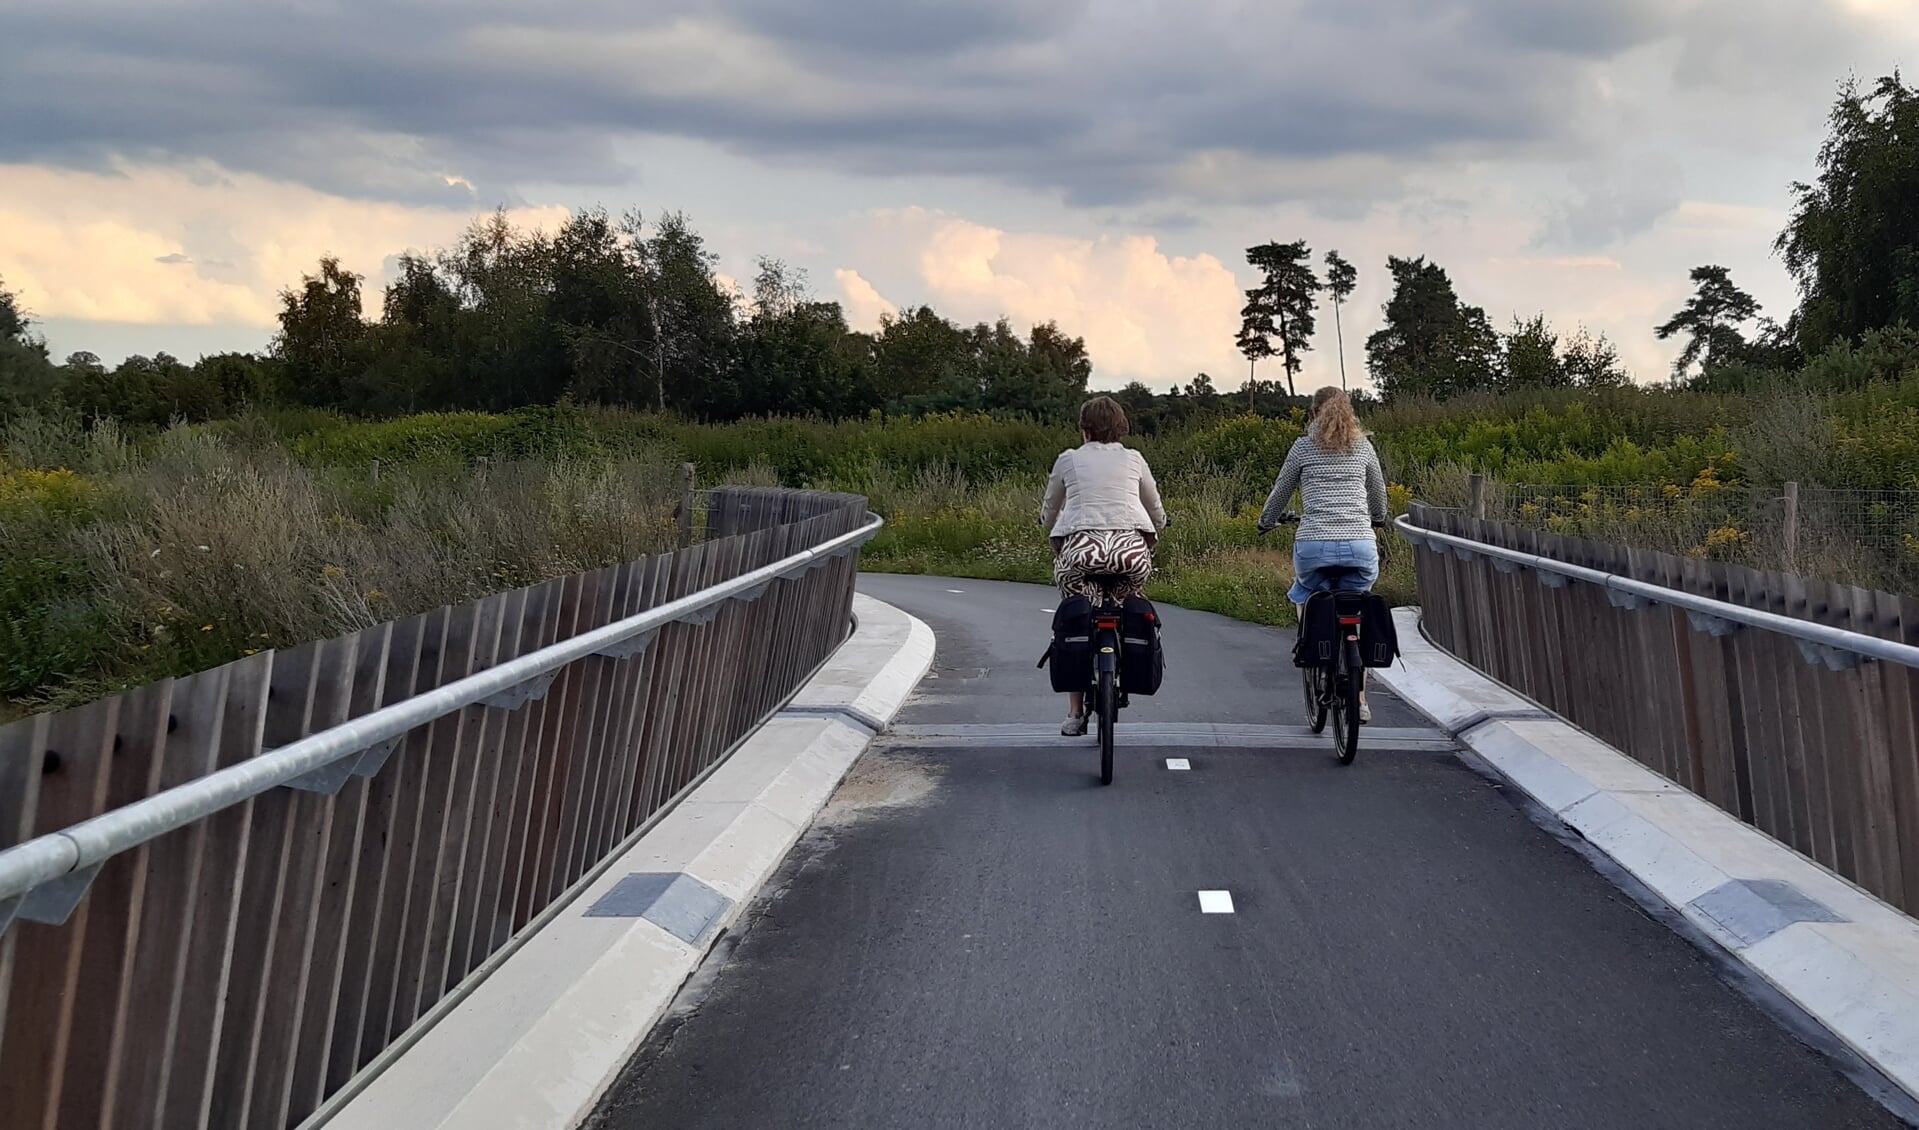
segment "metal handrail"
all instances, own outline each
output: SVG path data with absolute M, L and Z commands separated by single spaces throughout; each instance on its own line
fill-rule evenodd
M 802 572 L 831 557 L 846 553 L 877 536 L 884 520 L 869 512 L 867 522 L 852 532 L 720 584 L 519 657 L 263 753 L 248 760 L 0 852 L 0 930 L 4 928 L 14 906 L 40 886 L 67 878 L 80 888 L 65 895 L 76 901 L 94 872 L 107 859 L 249 799 L 360 754 L 441 717 L 531 683 L 571 663 L 621 645 L 676 621 L 709 619 L 714 606 L 731 599 L 754 599 L 776 580 Z
M 1643 601 L 1675 607 L 1709 620 L 1761 629 L 1830 650 L 1919 668 L 1919 647 L 1697 595 L 1631 578 L 1416 526 L 1404 514 L 1393 525 L 1414 544 L 1426 539 L 1465 553 L 1476 554 L 1593 585 Z

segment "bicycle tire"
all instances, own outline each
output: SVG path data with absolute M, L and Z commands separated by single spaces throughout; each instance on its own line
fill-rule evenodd
M 1328 716 L 1328 708 L 1323 689 L 1324 672 L 1318 667 L 1301 668 L 1307 726 L 1314 735 L 1324 732 Z
M 1114 767 L 1114 733 L 1117 715 L 1117 695 L 1114 671 L 1100 671 L 1096 693 L 1098 702 L 1099 740 L 1101 759 L 1101 784 L 1108 785 L 1112 784 Z
M 1347 642 L 1343 650 L 1345 660 L 1342 671 L 1336 677 L 1333 712 L 1335 720 L 1335 750 L 1338 761 L 1343 765 L 1352 765 L 1357 755 L 1360 727 L 1359 693 L 1363 678 L 1363 668 L 1359 662 L 1357 644 Z

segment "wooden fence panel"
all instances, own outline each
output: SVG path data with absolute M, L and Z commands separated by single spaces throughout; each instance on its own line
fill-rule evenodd
M 320 862 L 308 962 L 307 983 L 288 1050 L 293 1065 L 287 1094 L 285 1122 L 298 1123 L 323 1100 L 333 1029 L 337 1020 L 348 938 L 352 928 L 357 865 L 364 833 L 368 788 L 365 779 L 354 778 L 324 804 L 326 853 Z M 378 693 L 377 673 L 386 642 L 386 632 L 371 630 L 323 644 L 308 732 L 319 732 L 367 712 Z M 375 684 L 362 690 L 360 680 L 372 676 Z
M 254 805 L 251 801 L 216 814 L 198 825 L 206 831 L 200 857 L 201 877 L 194 904 L 192 933 L 181 980 L 178 1029 L 162 1077 L 160 1099 L 164 1126 L 197 1127 L 208 1124 L 229 995 L 246 876 L 256 867 L 251 853 Z M 221 670 L 224 691 L 219 714 L 208 722 L 217 730 L 215 769 L 231 767 L 258 754 L 265 731 L 269 685 L 276 656 L 270 652 L 239 661 Z M 237 997 L 231 1003 L 243 1007 L 253 1002 Z
M 324 975 L 317 989 L 313 979 L 319 947 L 337 945 L 338 918 L 323 920 L 326 870 L 336 855 L 352 851 L 357 818 L 341 823 L 339 797 L 320 792 L 282 790 L 290 798 L 286 873 L 283 877 L 271 975 L 274 991 L 265 999 L 253 1082 L 252 1123 L 277 1126 L 288 1123 L 297 1066 L 303 1057 L 300 1042 L 310 996 L 322 994 L 330 1000 L 334 989 Z M 277 747 L 343 721 L 349 705 L 358 641 L 354 636 L 313 644 L 302 718 L 278 737 L 270 720 L 267 741 Z M 335 843 L 336 831 L 342 832 L 343 846 Z
M 397 772 L 390 757 L 376 773 L 347 787 L 358 792 L 359 834 L 350 863 L 351 888 L 346 894 L 346 908 L 335 993 L 325 1044 L 307 1046 L 312 1057 L 324 1064 L 318 1094 L 320 1100 L 343 1084 L 359 1066 L 359 1043 L 365 1016 L 369 958 L 378 932 L 387 846 L 392 832 Z M 349 717 L 360 717 L 388 704 L 395 692 L 388 681 L 396 648 L 406 649 L 409 639 L 390 624 L 358 633 Z
M 1903 884 L 1903 905 L 1909 908 L 1919 907 L 1919 670 L 1879 664 L 1878 671 L 1888 709 L 1887 731 L 1891 752 L 1893 788 Z M 1919 600 L 1875 593 L 1875 602 L 1880 611 L 1880 623 L 1905 642 L 1919 645 Z
M 271 1076 L 280 1066 L 269 1047 L 262 1072 L 262 1043 L 270 1043 L 269 1027 L 283 1015 L 304 964 L 296 951 L 307 934 L 297 896 L 303 889 L 302 874 L 322 847 L 302 834 L 307 798 L 287 790 L 275 790 L 252 799 L 248 864 L 242 886 L 227 992 L 231 998 L 221 1027 L 211 1118 L 214 1125 L 243 1126 L 271 1119 L 271 1112 L 254 1107 L 262 1092 L 261 1075 Z M 276 654 L 271 665 L 262 740 L 254 753 L 284 745 L 306 733 L 320 645 L 309 644 Z
M 412 836 L 417 825 L 419 759 L 409 754 L 422 735 L 417 731 L 400 736 L 381 770 L 370 782 L 368 823 L 373 834 L 365 840 L 360 866 L 367 872 L 360 887 L 355 945 L 349 946 L 349 995 L 341 1027 L 329 1056 L 349 1075 L 370 1062 L 386 1044 L 395 974 L 392 957 L 397 949 L 407 895 L 407 872 L 411 865 Z M 444 632 L 444 615 L 428 614 L 392 624 L 383 672 L 381 701 L 385 706 L 412 696 L 421 685 L 429 632 Z
M 1910 912 L 1919 902 L 1919 670 L 1871 661 L 1835 670 L 1788 638 L 1754 629 L 1712 634 L 1672 607 L 1615 608 L 1601 588 L 1578 583 L 1549 589 L 1498 571 L 1482 554 L 1467 561 L 1424 544 L 1415 551 L 1426 631 L 1439 645 L 1563 714 L 1662 774 Z M 1737 604 L 1890 639 L 1919 639 L 1911 600 L 1797 577 L 1588 542 L 1416 505 L 1413 524 Z
M 483 706 L 465 770 L 471 781 L 460 831 L 460 860 L 452 910 L 447 921 L 446 954 L 438 996 L 450 992 L 478 963 L 472 948 L 483 919 L 489 927 L 493 909 L 480 903 L 496 861 L 493 851 L 493 837 L 497 822 L 498 797 L 506 756 L 506 744 L 518 711 Z M 528 589 L 493 596 L 481 603 L 485 637 L 490 640 L 487 666 L 521 655 Z
M 76 987 L 65 1076 L 68 1082 L 59 1098 L 58 1124 L 62 1126 L 97 1126 L 110 1106 L 110 1091 L 96 1082 L 115 1078 L 128 1041 L 121 1025 L 131 993 L 131 957 L 136 953 L 145 896 L 145 850 L 116 855 L 102 866 L 88 901 L 94 904 L 79 959 L 82 975 Z M 107 740 L 107 777 L 103 811 L 133 803 L 153 792 L 170 713 L 172 680 L 164 680 L 123 696 Z
M 483 773 L 479 762 L 491 728 L 500 724 L 500 711 L 483 705 L 471 705 L 451 717 L 459 719 L 458 728 L 447 743 L 449 784 L 445 809 L 438 829 L 439 849 L 433 873 L 416 1017 L 426 1015 L 446 992 L 469 853 L 468 833 L 472 824 L 477 785 Z M 469 673 L 483 670 L 498 663 L 507 602 L 505 593 L 475 601 L 472 607 L 472 632 L 466 667 Z
M 306 1118 L 534 919 L 729 752 L 843 640 L 858 558 L 849 554 L 718 608 L 706 622 L 665 625 L 639 655 L 588 657 L 558 670 L 546 694 L 523 705 L 471 705 L 402 735 L 381 764 L 347 776 L 336 792 L 274 789 L 109 859 L 65 924 L 15 923 L 0 936 L 0 1126 L 291 1126 Z M 816 492 L 731 488 L 709 495 L 706 540 L 697 545 L 151 685 L 101 702 L 0 727 L 0 849 L 174 787 L 504 661 L 753 570 L 861 525 L 865 500 Z
M 59 1115 L 59 1099 L 66 1075 L 82 955 L 95 906 L 84 899 L 62 926 L 20 921 L 12 929 L 18 934 L 5 1032 L 0 1035 L 0 1125 L 53 1130 Z M 110 744 L 121 701 L 114 699 L 64 712 L 50 719 L 43 744 L 29 753 L 29 764 L 38 759 L 41 777 L 31 831 L 34 836 L 50 833 L 100 813 L 106 799 L 111 758 Z M 103 918 L 114 914 L 114 907 L 99 907 Z
M 543 697 L 515 712 L 511 757 L 513 782 L 508 805 L 503 811 L 506 833 L 497 891 L 487 899 L 492 908 L 492 924 L 487 936 L 487 952 L 501 947 L 526 922 L 520 915 L 533 846 L 536 813 L 542 811 L 543 797 L 538 788 L 546 762 L 541 744 L 548 703 Z M 568 584 L 561 578 L 537 587 L 537 594 L 529 598 L 527 630 L 536 634 L 527 652 L 549 646 L 565 636 L 566 618 L 572 606 L 567 603 Z M 536 603 L 538 620 L 532 620 Z

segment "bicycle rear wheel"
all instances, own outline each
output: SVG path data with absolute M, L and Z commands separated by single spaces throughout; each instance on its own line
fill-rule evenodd
M 1349 642 L 1345 648 L 1347 662 L 1343 663 L 1340 671 L 1331 677 L 1335 679 L 1332 707 L 1336 756 L 1341 764 L 1350 766 L 1356 758 L 1361 723 L 1359 697 L 1363 674 L 1358 658 L 1357 646 Z
M 1113 779 L 1114 759 L 1114 732 L 1116 724 L 1118 695 L 1115 683 L 1115 673 L 1111 671 L 1101 671 L 1098 676 L 1097 690 L 1099 737 L 1101 760 L 1101 781 L 1103 785 L 1110 785 Z
M 1313 734 L 1318 734 L 1324 730 L 1328 716 L 1328 708 L 1323 690 L 1326 674 L 1318 667 L 1307 667 L 1300 670 L 1302 681 L 1307 724 Z

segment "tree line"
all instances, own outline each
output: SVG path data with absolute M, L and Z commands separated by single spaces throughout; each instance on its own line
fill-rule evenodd
M 1706 264 L 1691 271 L 1694 292 L 1683 308 L 1654 330 L 1659 340 L 1683 339 L 1672 373 L 1673 384 L 1726 391 L 1786 379 L 1811 364 L 1844 382 L 1901 372 L 1919 357 L 1919 94 L 1896 73 L 1867 86 L 1849 80 L 1834 105 L 1814 182 L 1793 184 L 1793 214 L 1773 245 L 1797 284 L 1799 305 L 1783 323 L 1764 316 L 1755 298 L 1734 284 L 1726 267 Z M 1444 269 L 1424 258 L 1388 258 L 1393 287 L 1381 327 L 1365 341 L 1367 369 L 1383 399 L 1550 387 L 1592 388 L 1629 382 L 1612 342 L 1583 328 L 1563 341 L 1542 316 L 1515 319 L 1508 332 L 1495 331 L 1483 308 L 1462 303 Z M 1248 291 L 1236 344 L 1249 363 L 1248 396 L 1256 396 L 1258 362 L 1279 357 L 1289 395 L 1314 333 L 1320 292 L 1332 299 L 1335 320 L 1356 285 L 1356 272 L 1336 250 L 1326 253 L 1324 280 L 1313 270 L 1311 249 L 1301 240 L 1252 246 L 1245 254 L 1261 281 Z M 1346 382 L 1342 331 L 1339 335 L 1342 384 Z
M 1725 267 L 1706 264 L 1690 272 L 1695 291 L 1684 307 L 1656 330 L 1660 338 L 1684 337 L 1685 345 L 1674 366 L 1673 380 L 1707 388 L 1733 391 L 1804 369 L 1829 383 L 1854 384 L 1919 368 L 1919 93 L 1896 72 L 1867 85 L 1848 79 L 1829 114 L 1828 134 L 1818 154 L 1814 180 L 1792 184 L 1792 214 L 1772 245 L 1795 282 L 1799 303 L 1782 323 L 1764 315 L 1755 299 L 1733 283 Z
M 1582 328 L 1564 341 L 1542 315 L 1515 320 L 1509 333 L 1495 331 L 1483 308 L 1462 302 L 1444 268 L 1424 258 L 1389 257 L 1386 266 L 1393 282 L 1392 296 L 1382 309 L 1384 324 L 1365 340 L 1366 361 L 1377 395 L 1386 400 L 1414 396 L 1445 398 L 1468 392 L 1548 388 L 1593 388 L 1623 385 L 1630 381 L 1611 342 Z M 1317 327 L 1316 308 L 1322 291 L 1332 300 L 1342 387 L 1347 385 L 1341 312 L 1357 285 L 1357 269 L 1336 250 L 1325 254 L 1326 275 L 1323 281 L 1312 266 L 1312 250 L 1301 240 L 1288 243 L 1269 242 L 1247 249 L 1247 262 L 1261 274 L 1260 284 L 1248 290 L 1236 344 L 1249 363 L 1246 390 L 1249 402 L 1256 402 L 1260 386 L 1256 371 L 1260 359 L 1280 358 L 1288 396 L 1299 396 L 1295 380 Z
M 111 371 L 86 352 L 52 364 L 12 295 L 0 286 L 0 413 L 49 406 L 141 424 L 219 418 L 248 406 L 299 405 L 373 416 L 467 409 L 493 411 L 566 403 L 612 405 L 722 421 L 753 415 L 849 416 L 967 410 L 1058 417 L 1083 399 L 1093 369 L 1083 341 L 1045 322 L 1021 336 L 1005 321 L 963 327 L 925 305 L 887 316 L 876 334 L 850 330 L 840 305 L 811 294 L 804 273 L 774 259 L 761 259 L 750 298 L 733 294 L 716 273 L 715 258 L 683 216 L 672 212 L 651 223 L 593 208 L 573 216 L 552 233 L 516 228 L 502 212 L 476 221 L 453 246 L 435 253 L 404 253 L 372 319 L 364 314 L 364 278 L 331 257 L 280 295 L 277 332 L 266 355 L 223 354 L 189 365 L 165 354 L 131 357 Z

